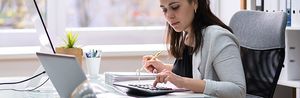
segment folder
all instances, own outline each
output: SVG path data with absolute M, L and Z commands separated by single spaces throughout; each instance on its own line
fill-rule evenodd
M 263 5 L 264 3 L 264 11 L 266 12 L 270 12 L 271 8 L 271 2 L 273 1 L 269 0 L 264 0 L 263 3 L 264 1 Z
M 267 12 L 275 12 L 279 11 L 279 9 L 280 3 L 279 5 L 280 1 L 281 0 L 264 0 L 264 11 Z
M 291 19 L 290 8 L 290 0 L 279 0 L 279 11 L 287 13 L 287 25 L 285 26 L 291 26 Z M 289 4 L 287 3 L 288 1 L 289 3 Z M 288 5 L 289 7 L 287 7 Z
M 278 12 L 279 11 L 280 3 L 279 5 L 280 1 L 281 0 L 273 0 L 275 1 L 272 0 L 271 3 L 272 4 L 271 7 L 272 12 Z M 283 0 L 283 1 L 284 1 L 285 0 Z
M 300 5 L 300 0 L 291 0 L 291 26 L 294 27 L 300 27 L 300 8 L 299 3 Z
M 264 10 L 263 1 L 264 0 L 256 0 L 256 8 L 254 8 L 258 11 L 263 11 Z
M 248 10 L 256 10 L 256 0 L 247 0 L 247 7 L 246 5 L 247 9 Z
M 284 12 L 288 11 L 287 10 L 287 0 L 279 0 L 279 11 Z
M 286 0 L 286 6 L 287 20 L 287 26 L 291 26 L 291 0 Z M 284 1 L 285 0 L 283 0 L 283 1 Z

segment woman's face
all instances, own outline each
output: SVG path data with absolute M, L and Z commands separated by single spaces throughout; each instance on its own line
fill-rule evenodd
M 195 3 L 195 0 L 194 0 L 190 3 L 189 4 L 188 0 L 160 0 L 160 6 L 164 14 L 165 18 L 170 26 L 177 32 L 181 32 L 183 31 L 190 32 L 191 30 L 192 23 L 194 16 L 195 12 L 194 12 L 197 7 L 197 3 Z

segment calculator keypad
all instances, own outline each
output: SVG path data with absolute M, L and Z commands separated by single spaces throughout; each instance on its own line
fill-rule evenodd
M 149 84 L 129 84 L 129 86 L 138 87 L 136 88 L 146 89 L 154 91 L 159 90 L 172 90 L 172 88 L 162 87 L 158 87 L 160 86 L 153 87 L 153 85 Z

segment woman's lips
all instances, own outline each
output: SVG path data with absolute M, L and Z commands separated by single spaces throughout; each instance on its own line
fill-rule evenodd
M 175 22 L 170 25 L 175 26 L 179 24 L 181 22 Z

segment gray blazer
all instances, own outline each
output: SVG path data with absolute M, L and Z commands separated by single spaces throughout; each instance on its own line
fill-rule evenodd
M 222 98 L 245 98 L 246 94 L 246 86 L 244 73 L 240 55 L 239 47 L 239 43 L 234 35 L 228 30 L 216 25 L 208 27 L 202 31 L 204 39 L 203 46 L 199 51 L 193 54 L 193 79 L 200 79 L 205 80 L 206 84 L 205 85 L 204 94 L 205 94 Z

